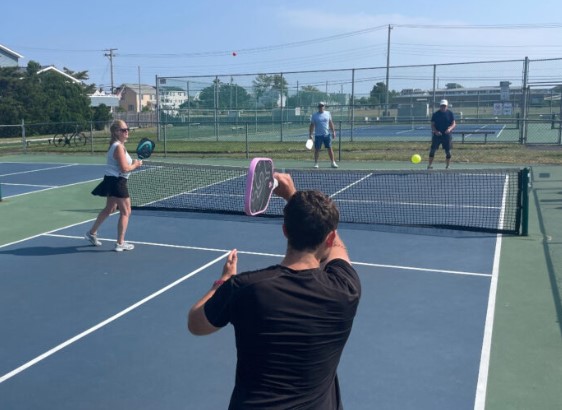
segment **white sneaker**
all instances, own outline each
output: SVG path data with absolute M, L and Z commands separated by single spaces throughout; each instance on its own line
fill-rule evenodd
M 102 242 L 97 239 L 97 235 L 91 234 L 90 230 L 89 232 L 88 230 L 85 235 L 85 238 L 94 246 L 101 246 L 102 244 Z
M 319 168 L 319 164 L 317 163 L 315 163 L 314 166 L 314 168 Z
M 115 248 L 115 250 L 116 252 L 129 251 L 134 249 L 134 245 L 130 243 L 126 242 L 121 243 L 123 244 L 116 243 Z
M 333 162 L 331 166 L 333 168 L 338 168 L 338 164 L 337 166 L 336 162 Z

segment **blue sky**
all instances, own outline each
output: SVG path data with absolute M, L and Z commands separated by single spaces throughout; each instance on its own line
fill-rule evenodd
M 113 70 L 114 85 L 139 82 L 154 84 L 156 76 L 174 76 L 232 74 L 244 74 L 386 66 L 388 26 L 392 24 L 390 54 L 390 65 L 409 65 L 530 58 L 534 59 L 562 57 L 562 1 L 544 0 L 533 5 L 512 1 L 473 0 L 460 2 L 424 2 L 417 0 L 389 1 L 360 0 L 308 2 L 299 1 L 233 0 L 171 0 L 164 2 L 99 0 L 85 3 L 66 1 L 41 2 L 21 0 L 3 2 L 0 30 L 0 43 L 25 57 L 19 62 L 25 66 L 31 60 L 61 69 L 66 67 L 74 71 L 89 71 L 90 82 L 108 90 L 111 83 L 111 67 L 107 50 L 114 49 Z

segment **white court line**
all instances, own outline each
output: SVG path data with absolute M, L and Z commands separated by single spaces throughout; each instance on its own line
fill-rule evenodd
M 131 241 L 132 243 L 166 247 L 212 251 L 220 252 L 223 254 L 206 264 L 139 301 L 96 325 L 73 337 L 47 351 L 24 364 L 0 377 L 0 384 L 4 382 L 79 340 L 94 332 L 125 315 L 188 279 L 203 270 L 213 265 L 228 256 L 231 250 L 175 245 L 171 245 L 137 241 Z M 356 265 L 382 267 L 392 269 L 403 269 L 460 274 L 464 275 L 489 276 L 485 274 L 455 271 L 440 270 L 399 266 L 374 264 L 359 262 L 351 262 Z M 57 234 L 52 233 L 62 229 L 83 224 L 88 221 L 86 221 L 67 226 L 66 228 L 61 228 L 42 234 L 37 235 L 11 243 L 12 244 L 21 242 L 41 236 L 47 236 L 86 240 L 83 237 Z M 275 254 L 240 251 L 239 249 L 238 254 L 246 254 L 279 257 L 284 257 L 280 254 Z M 4 247 L 11 244 L 7 244 L 0 247 Z
M 358 265 L 375 267 L 404 270 L 409 270 L 427 272 L 445 273 L 449 274 L 460 275 L 472 276 L 487 277 L 491 277 L 493 274 L 472 272 L 461 271 L 445 270 L 437 269 L 423 268 L 408 266 L 390 265 L 369 263 L 357 262 L 355 261 L 351 263 L 354 265 Z
M 241 178 L 246 178 L 246 173 L 240 175 L 231 177 L 225 180 L 218 181 L 210 184 L 194 188 L 190 190 L 175 194 L 143 204 L 142 206 L 148 206 L 158 202 L 163 202 L 171 198 L 178 197 L 183 195 L 187 195 L 202 196 L 207 195 L 212 196 L 212 194 L 206 194 L 198 193 L 197 191 L 209 188 L 213 186 L 217 185 Z M 215 195 L 217 196 L 224 197 L 224 195 Z
M 55 185 L 46 185 L 32 184 L 14 183 L 2 183 L 3 186 L 15 186 L 34 187 L 52 187 Z
M 431 272 L 471 276 L 490 277 L 493 275 L 489 273 L 484 273 L 461 271 L 448 270 L 407 266 L 394 265 L 370 263 L 357 261 L 350 262 L 355 265 L 393 269 L 396 270 L 410 270 L 424 272 Z M 134 244 L 181 249 L 198 250 L 216 252 L 229 252 L 230 249 L 209 248 L 184 245 L 178 245 L 127 240 Z M 258 256 L 266 256 L 283 258 L 284 254 L 279 254 L 265 253 L 245 251 L 238 249 L 238 254 L 244 254 Z M 79 236 L 48 233 L 43 235 L 46 236 L 73 239 L 82 239 L 86 242 L 84 238 Z M 97 238 L 101 241 L 115 242 L 115 239 L 103 238 Z
M 96 181 L 99 181 L 102 177 L 91 180 L 78 182 L 64 185 L 52 186 L 46 188 L 28 192 L 12 195 L 8 196 L 4 196 L 3 199 L 5 199 L 17 197 L 46 191 L 50 190 L 63 188 L 78 185 L 84 184 Z M 1 185 L 9 185 L 7 184 L 1 183 L 3 184 Z
M 489 292 L 487 312 L 486 316 L 482 346 L 478 379 L 477 384 L 474 410 L 483 410 L 485 409 L 491 350 L 492 337 L 494 321 L 496 301 L 498 282 L 502 239 L 502 235 L 498 233 L 497 237 L 494 257 L 492 278 Z M 505 203 L 509 182 L 509 177 L 507 177 L 504 186 L 504 191 L 502 207 L 502 213 L 500 216 L 499 229 L 503 227 Z
M 350 184 L 336 192 L 330 195 L 330 198 L 332 198 L 344 191 L 348 189 L 368 178 L 374 174 L 370 173 L 368 174 L 356 181 Z
M 218 252 L 222 253 L 231 251 L 231 249 L 224 249 L 214 248 L 200 247 L 184 245 L 178 245 L 158 243 L 139 241 L 134 241 L 128 240 L 126 241 L 135 244 L 180 249 L 199 250 L 203 251 Z M 237 250 L 238 254 L 243 254 L 259 256 L 266 256 L 277 257 L 281 258 L 285 256 L 281 254 L 277 254 L 254 252 Z M 47 236 L 63 238 L 74 239 L 83 239 L 86 245 L 86 239 L 81 236 L 68 235 L 49 233 L 45 233 L 37 236 Z M 97 237 L 101 241 L 115 242 L 115 238 L 105 238 Z
M 40 168 L 32 170 L 22 171 L 0 175 L 0 177 L 10 176 L 15 175 L 19 175 L 29 173 L 40 172 L 48 170 L 51 170 L 65 168 L 80 165 L 82 164 L 73 163 L 75 164 L 67 164 L 59 166 L 44 168 Z
M 97 218 L 91 218 L 91 219 L 79 222 L 62 227 L 54 229 L 53 230 L 38 234 L 28 237 L 15 241 L 1 245 L 0 244 L 0 249 L 9 246 L 23 242 L 37 238 L 41 236 L 48 235 L 58 231 L 63 230 L 70 228 L 90 222 L 94 221 Z
M 29 361 L 21 366 L 0 377 L 0 384 L 11 378 L 68 346 L 114 321 L 125 315 L 172 288 L 186 280 L 192 276 L 209 267 L 228 256 L 229 252 L 225 252 L 225 253 L 197 269 L 148 296 L 114 315 L 81 333 L 71 338 Z
M 479 372 L 477 384 L 476 394 L 474 410 L 483 410 L 485 409 L 491 350 L 491 346 L 495 311 L 499 271 L 502 236 L 500 233 L 497 237 L 494 259 L 493 270 L 488 301 L 488 305 L 485 323 Z

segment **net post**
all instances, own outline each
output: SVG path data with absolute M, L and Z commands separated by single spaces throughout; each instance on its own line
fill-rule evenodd
M 529 188 L 529 182 L 530 168 L 525 168 L 520 171 L 521 205 L 521 236 L 528 236 L 529 200 L 528 190 Z

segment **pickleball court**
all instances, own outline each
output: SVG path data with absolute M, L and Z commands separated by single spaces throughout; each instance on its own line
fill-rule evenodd
M 119 409 L 226 409 L 233 383 L 236 351 L 230 326 L 208 337 L 194 337 L 186 331 L 186 314 L 191 305 L 204 294 L 218 276 L 230 248 L 239 249 L 239 272 L 280 262 L 285 247 L 280 218 L 252 217 L 231 213 L 135 209 L 126 238 L 137 246 L 133 252 L 114 253 L 115 215 L 105 223 L 98 234 L 104 245 L 96 249 L 82 237 L 92 221 L 88 220 L 48 231 L 0 247 L 2 264 L 0 310 L 3 314 L 3 334 L 0 352 L 0 408 Z M 362 281 L 363 293 L 354 327 L 339 368 L 344 405 L 349 409 L 471 409 L 484 400 L 501 238 L 497 233 L 368 223 L 344 222 L 339 230 Z M 2 183 L 5 200 L 20 201 L 38 193 L 8 195 L 6 181 L 14 188 L 18 171 L 27 185 L 58 187 L 50 181 L 66 186 L 77 181 L 61 182 L 64 175 L 84 175 L 87 182 L 91 166 L 74 165 L 73 172 L 61 167 L 59 177 L 45 164 L 34 164 L 37 176 L 44 175 L 48 181 L 29 182 L 30 164 L 2 164 Z M 500 204 L 505 200 L 505 180 L 499 185 L 499 203 L 480 205 L 495 209 L 496 219 L 506 218 Z M 381 204 L 361 205 L 358 212 L 363 215 L 374 212 Z M 351 181 L 338 179 L 339 191 L 363 178 L 363 173 Z M 207 203 L 219 194 L 204 192 Z M 418 203 L 430 200 L 415 193 Z

